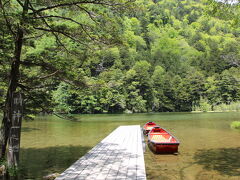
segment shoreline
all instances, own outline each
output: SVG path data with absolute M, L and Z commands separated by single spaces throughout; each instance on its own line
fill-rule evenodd
M 240 112 L 239 110 L 226 110 L 224 111 L 189 111 L 192 113 L 220 113 L 223 112 L 221 113 L 228 112 Z

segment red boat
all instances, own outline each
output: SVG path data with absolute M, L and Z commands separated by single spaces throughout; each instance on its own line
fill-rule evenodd
M 149 131 L 154 127 L 158 125 L 157 124 L 151 121 L 147 122 L 143 127 L 143 133 L 146 135 L 148 135 Z
M 165 129 L 158 127 L 160 126 L 156 126 L 151 129 L 151 130 L 148 134 L 148 145 L 151 150 L 155 153 L 161 154 L 168 153 L 177 153 L 178 151 L 179 141 L 167 131 Z

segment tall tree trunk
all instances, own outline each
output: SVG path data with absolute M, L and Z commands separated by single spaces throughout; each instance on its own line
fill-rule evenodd
M 5 158 L 6 150 L 9 138 L 10 131 L 12 124 L 12 111 L 13 113 L 12 100 L 13 96 L 17 89 L 19 80 L 20 72 L 20 66 L 21 54 L 23 43 L 24 31 L 23 26 L 25 22 L 26 18 L 26 14 L 28 13 L 29 0 L 25 0 L 23 7 L 22 17 L 20 23 L 17 28 L 16 30 L 16 34 L 13 34 L 15 40 L 14 55 L 13 61 L 12 61 L 10 74 L 9 83 L 7 94 L 5 102 L 4 114 L 0 131 L 0 159 L 4 159 Z
M 2 159 L 5 157 L 7 144 L 8 142 L 10 129 L 12 124 L 12 99 L 13 95 L 16 91 L 18 84 L 19 78 L 19 74 L 20 60 L 22 47 L 23 41 L 23 30 L 19 25 L 18 29 L 17 34 L 15 41 L 15 46 L 14 57 L 13 61 L 11 65 L 11 70 L 10 74 L 9 85 L 5 102 L 5 106 L 4 113 L 1 130 L 0 145 L 1 146 L 0 151 L 1 149 L 0 155 L 0 159 Z

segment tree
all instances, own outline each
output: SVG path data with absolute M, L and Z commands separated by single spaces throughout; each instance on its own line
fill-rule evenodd
M 190 94 L 188 91 L 189 90 L 184 81 L 179 75 L 176 75 L 173 79 L 173 85 L 174 99 L 175 111 L 190 111 L 192 110 L 192 106 Z
M 4 158 L 9 137 L 9 133 L 12 125 L 12 105 L 11 103 L 13 94 L 18 91 L 30 91 L 33 87 L 29 86 L 29 82 L 20 79 L 22 72 L 26 72 L 25 68 L 28 69 L 39 67 L 38 72 L 35 77 L 42 79 L 53 78 L 57 79 L 81 86 L 84 84 L 82 79 L 78 79 L 78 76 L 74 76 L 73 67 L 81 66 L 81 62 L 76 60 L 77 55 L 81 56 L 84 50 L 89 49 L 89 44 L 96 42 L 100 42 L 104 44 L 114 43 L 117 35 L 117 25 L 113 23 L 120 19 L 114 18 L 115 14 L 129 5 L 132 0 L 118 0 L 114 1 L 106 0 L 99 0 L 95 1 L 89 0 L 84 1 L 80 0 L 76 1 L 71 0 L 65 1 L 37 1 L 33 3 L 29 0 L 9 0 L 11 1 L 0 0 L 2 32 L 5 35 L 1 37 L 4 41 L 9 41 L 9 56 L 5 59 L 9 65 L 9 83 L 4 108 L 4 115 L 1 130 L 1 138 L 0 147 L 1 145 L 0 159 Z M 40 47 L 40 51 L 31 51 L 38 45 L 31 41 L 35 38 L 42 40 L 50 41 L 53 36 L 52 47 Z M 72 58 L 67 58 L 70 54 Z M 28 48 L 28 45 L 33 46 Z M 50 59 L 43 59 L 46 57 Z
M 201 97 L 204 94 L 205 90 L 205 79 L 202 73 L 193 69 L 190 69 L 187 74 L 186 78 L 185 79 L 185 83 L 184 83 L 188 90 L 188 92 L 190 95 L 189 99 L 192 104 L 192 106 L 193 108 L 198 105 Z
M 226 104 L 230 104 L 232 102 L 239 100 L 239 82 L 235 75 L 231 72 L 234 72 L 234 69 L 229 70 L 231 71 L 226 70 L 221 73 L 220 76 L 220 80 L 218 82 L 219 89 L 222 100 L 222 102 Z
M 239 19 L 240 13 L 240 1 L 238 0 L 234 1 L 230 0 L 222 0 L 220 1 L 208 0 L 209 4 L 210 5 L 206 7 L 208 13 L 213 16 L 217 17 L 221 19 L 227 20 L 231 20 L 233 25 L 237 25 L 237 27 L 240 23 Z
M 240 53 L 239 39 L 240 27 L 231 25 L 239 21 L 239 4 L 228 4 L 217 1 L 212 1 L 212 6 L 200 1 L 157 0 L 153 1 L 137 0 L 135 8 L 122 14 L 123 11 L 131 6 L 131 0 L 62 0 L 58 1 L 0 0 L 0 27 L 0 106 L 4 111 L 4 115 L 1 136 L 1 157 L 4 157 L 12 123 L 11 116 L 12 108 L 11 104 L 12 94 L 19 92 L 24 93 L 25 103 L 24 112 L 31 118 L 34 113 L 43 112 L 51 113 L 57 111 L 64 113 L 91 113 L 122 112 L 129 109 L 133 112 L 166 111 L 190 111 L 193 107 L 206 100 L 212 105 L 220 103 L 228 103 L 239 100 L 238 76 Z M 208 6 L 214 16 L 207 17 L 203 15 L 202 10 Z M 220 16 L 226 11 L 226 17 Z
M 134 69 L 130 69 L 130 70 L 126 72 L 125 82 L 126 86 L 126 93 L 127 97 L 126 98 L 127 110 L 129 110 L 133 112 L 146 112 L 146 100 L 144 100 L 142 95 L 140 93 L 139 85 L 140 85 L 139 81 L 137 79 L 137 73 Z
M 220 104 L 221 100 L 220 92 L 219 91 L 219 87 L 217 86 L 218 82 L 218 80 L 213 76 L 214 77 L 209 77 L 206 79 L 205 88 L 206 88 L 205 95 L 207 97 L 208 101 L 211 105 L 211 110 L 213 110 L 214 106 L 218 104 Z
M 156 66 L 153 73 L 152 77 L 151 77 L 153 81 L 153 98 L 154 96 L 153 103 L 153 111 L 163 111 L 163 106 L 164 108 L 163 101 L 164 97 L 163 90 L 163 86 L 164 74 L 166 73 L 164 69 L 160 66 Z
M 136 62 L 136 63 L 133 67 L 133 69 L 136 73 L 135 81 L 138 82 L 137 89 L 139 89 L 139 94 L 144 98 L 142 99 L 146 100 L 146 107 L 148 110 L 152 110 L 153 90 L 153 83 L 151 78 L 150 73 L 151 64 L 146 61 L 138 61 L 140 62 Z

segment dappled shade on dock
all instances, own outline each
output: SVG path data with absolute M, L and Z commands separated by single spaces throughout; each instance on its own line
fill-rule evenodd
M 92 180 L 94 179 L 98 180 L 111 179 L 130 179 L 145 180 L 146 178 L 144 159 L 143 152 L 142 140 L 142 136 L 140 126 L 120 126 L 92 149 L 84 156 L 77 161 L 70 167 L 59 176 L 56 180 L 60 180 L 67 179 L 69 180 L 74 179 L 87 179 Z

